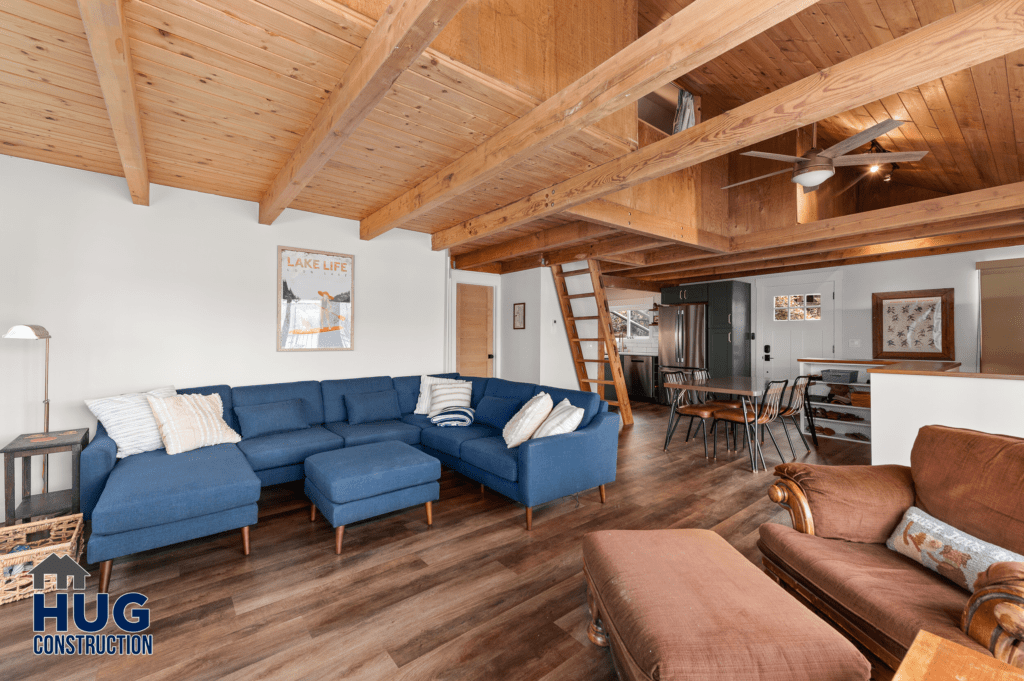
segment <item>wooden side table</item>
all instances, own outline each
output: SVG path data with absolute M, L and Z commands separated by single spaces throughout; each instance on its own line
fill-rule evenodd
M 80 475 L 79 466 L 81 450 L 89 443 L 89 428 L 81 428 L 73 430 L 21 435 L 6 446 L 2 451 L 5 461 L 5 526 L 14 524 L 17 520 L 65 512 L 80 513 Z M 72 455 L 72 489 L 31 495 L 32 456 L 71 451 Z M 15 509 L 15 487 L 14 462 L 15 458 L 23 458 L 22 469 L 22 501 Z

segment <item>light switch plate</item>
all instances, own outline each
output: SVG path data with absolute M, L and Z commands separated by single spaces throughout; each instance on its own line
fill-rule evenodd
M 849 339 L 849 347 L 854 348 L 860 348 L 862 343 L 861 339 Z

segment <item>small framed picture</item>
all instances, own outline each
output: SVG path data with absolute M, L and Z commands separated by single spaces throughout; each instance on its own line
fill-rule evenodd
M 955 360 L 954 333 L 954 288 L 876 293 L 872 294 L 873 342 L 873 356 L 878 359 Z
M 525 303 L 515 303 L 513 306 L 513 328 L 517 330 L 525 329 Z

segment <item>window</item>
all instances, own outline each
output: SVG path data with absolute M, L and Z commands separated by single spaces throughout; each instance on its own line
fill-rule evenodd
M 649 311 L 637 309 L 628 309 L 630 310 L 611 311 L 611 317 L 612 331 L 615 336 L 629 339 L 638 338 L 649 338 L 651 334 L 650 328 L 651 318 Z
M 774 320 L 779 321 L 813 321 L 821 319 L 821 293 L 781 296 L 774 296 Z

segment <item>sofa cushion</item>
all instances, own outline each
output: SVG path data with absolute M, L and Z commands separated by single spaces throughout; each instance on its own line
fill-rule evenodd
M 324 427 L 344 438 L 346 448 L 350 447 L 385 441 L 399 441 L 409 444 L 420 444 L 420 428 L 395 419 L 356 424 L 344 421 L 327 424 Z
M 585 428 L 597 413 L 602 399 L 597 392 L 585 392 L 578 390 L 564 389 L 546 386 L 538 386 L 536 392 L 545 392 L 549 394 L 556 405 L 567 399 L 572 406 L 585 410 L 578 427 Z
M 783 525 L 767 523 L 760 526 L 759 548 L 771 560 L 806 584 L 842 613 L 851 615 L 855 623 L 897 657 L 902 657 L 921 629 L 976 650 L 985 650 L 960 630 L 959 621 L 970 594 L 946 579 L 880 544 L 857 543 L 806 535 Z
M 302 399 L 307 425 L 317 425 L 325 423 L 323 401 L 320 384 L 317 380 L 296 382 L 245 386 L 232 388 L 232 401 L 235 408 L 295 399 Z
M 419 485 L 436 481 L 440 478 L 441 468 L 438 460 L 403 443 L 381 442 L 310 456 L 305 463 L 306 478 L 332 503 L 341 504 Z
M 401 410 L 403 415 L 413 413 L 419 398 L 421 375 L 412 376 L 398 377 L 393 379 L 394 387 L 399 393 L 399 399 Z M 458 373 L 446 373 L 442 374 L 434 374 L 435 377 L 452 379 L 460 377 Z
M 1024 439 L 940 426 L 926 426 L 920 430 L 911 453 L 911 466 L 916 496 L 915 505 L 936 518 L 970 535 L 1019 554 L 1024 554 L 1024 474 Z
M 427 428 L 435 428 L 428 415 L 415 414 L 411 413 L 406 413 L 402 415 L 401 422 L 416 426 L 422 429 Z
M 344 399 L 348 416 L 347 421 L 353 425 L 393 419 L 397 420 L 401 418 L 401 413 L 396 390 L 391 389 L 378 392 L 368 393 L 354 393 L 346 394 Z
M 280 401 L 234 408 L 240 424 L 242 435 L 247 439 L 291 431 L 301 430 L 309 427 L 304 412 L 302 400 L 298 399 Z
M 489 380 L 492 379 L 481 377 L 460 377 L 460 380 L 469 381 L 472 385 L 471 404 L 470 406 L 475 409 L 479 402 L 485 395 L 486 386 Z
M 524 403 L 516 400 L 485 396 L 478 405 L 475 412 L 475 422 L 502 430 L 506 425 L 520 409 Z
M 239 434 L 241 431 L 234 410 L 231 387 L 227 385 L 214 385 L 184 389 L 177 389 L 177 394 L 190 394 L 209 395 L 216 394 L 220 396 L 223 409 L 223 417 L 228 426 Z
M 433 426 L 423 429 L 420 434 L 420 441 L 423 446 L 432 448 L 456 458 L 460 457 L 460 450 L 464 442 L 481 438 L 501 436 L 500 430 L 477 422 L 470 426 L 454 428 L 448 428 Z
M 516 382 L 495 378 L 487 379 L 484 396 L 496 397 L 516 401 L 521 405 L 531 398 L 537 391 L 537 386 L 534 384 Z
M 211 514 L 256 503 L 260 495 L 260 482 L 236 444 L 221 444 L 171 456 L 163 449 L 137 454 L 119 461 L 110 474 L 92 516 L 93 533 L 105 535 L 160 525 Z
M 460 451 L 460 458 L 467 463 L 509 481 L 514 482 L 518 480 L 518 447 L 509 449 L 503 437 L 488 437 L 469 441 L 463 444 Z
M 303 430 L 280 433 L 249 439 L 243 439 L 238 445 L 255 471 L 279 467 L 303 462 L 308 455 L 343 447 L 345 443 L 343 438 L 321 426 L 314 426 Z
M 324 410 L 324 423 L 349 420 L 347 407 L 345 399 L 347 395 L 353 395 L 393 390 L 395 386 L 391 378 L 386 376 L 375 377 L 321 381 L 320 385 L 323 398 Z

